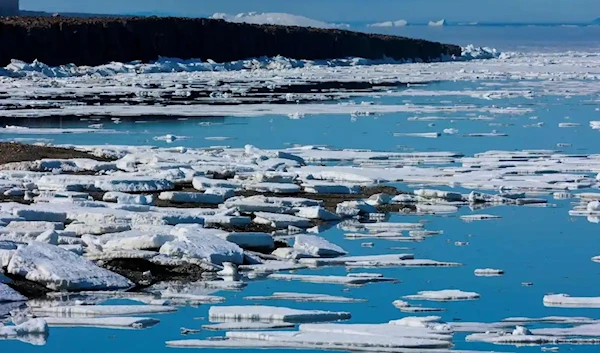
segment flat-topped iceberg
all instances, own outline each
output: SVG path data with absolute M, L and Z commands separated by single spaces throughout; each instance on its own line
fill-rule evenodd
M 345 250 L 340 247 L 336 245 L 331 243 L 325 239 L 314 235 L 302 234 L 295 236 L 294 249 L 300 252 L 308 254 L 317 257 L 334 257 L 341 256 L 347 254 Z
M 344 312 L 334 312 L 314 310 L 300 310 L 282 307 L 260 306 L 214 306 L 209 309 L 209 317 L 211 321 L 226 321 L 230 320 L 237 321 L 243 320 L 250 321 L 273 321 L 296 322 L 308 322 L 329 321 L 346 320 L 351 318 L 350 313 Z
M 122 329 L 141 329 L 153 326 L 159 323 L 159 319 L 139 317 L 44 317 L 44 319 L 50 327 L 90 327 L 99 328 Z
M 471 300 L 480 299 L 480 294 L 473 292 L 466 292 L 458 290 L 441 290 L 439 291 L 421 291 L 416 295 L 412 295 L 404 296 L 405 299 L 412 300 L 419 300 L 442 301 L 452 301 L 467 300 Z
M 65 306 L 34 307 L 30 309 L 36 316 L 65 317 L 104 317 L 130 315 L 159 314 L 175 312 L 177 309 L 169 306 L 155 305 L 76 305 L 72 306 L 64 305 Z
M 554 294 L 544 296 L 543 301 L 544 306 L 549 307 L 579 308 L 600 308 L 600 297 L 572 297 L 566 294 Z
M 251 296 L 243 298 L 246 300 L 258 301 L 265 300 L 286 300 L 302 302 L 312 302 L 335 303 L 347 303 L 364 302 L 367 300 L 361 299 L 357 299 L 345 297 L 322 294 L 295 293 L 283 292 L 276 292 L 269 296 Z

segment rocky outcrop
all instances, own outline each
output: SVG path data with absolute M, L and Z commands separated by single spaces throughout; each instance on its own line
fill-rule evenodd
M 79 65 L 98 65 L 113 61 L 125 62 L 139 60 L 146 62 L 165 57 L 210 59 L 223 62 L 255 57 L 280 55 L 297 59 L 327 59 L 353 56 L 374 59 L 389 57 L 396 59 L 419 59 L 426 61 L 437 59 L 444 55 L 461 55 L 460 47 L 421 40 L 392 36 L 362 33 L 340 30 L 329 30 L 310 28 L 230 23 L 221 20 L 201 19 L 144 17 L 109 18 L 25 17 L 0 18 L 0 65 L 7 65 L 12 58 L 30 62 L 36 59 L 49 65 L 73 63 Z

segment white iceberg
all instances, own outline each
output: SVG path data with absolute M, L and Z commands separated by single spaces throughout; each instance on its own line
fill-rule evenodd
M 404 296 L 403 299 L 414 300 L 444 301 L 452 301 L 471 300 L 480 299 L 480 294 L 473 292 L 466 292 L 458 290 L 441 290 L 439 291 L 421 291 L 416 295 L 412 295 Z
M 260 301 L 265 300 L 286 300 L 302 302 L 312 302 L 335 303 L 344 303 L 367 302 L 363 299 L 357 299 L 345 297 L 337 296 L 333 296 L 325 294 L 316 294 L 298 293 L 280 292 L 276 292 L 269 296 L 251 296 L 243 298 L 246 300 Z
M 566 294 L 555 294 L 551 295 L 544 295 L 543 302 L 544 306 L 549 307 L 578 308 L 600 308 L 600 297 L 572 297 Z
M 209 317 L 211 321 L 239 321 L 243 320 L 250 321 L 268 321 L 301 322 L 310 322 L 329 321 L 346 320 L 351 318 L 350 313 L 344 312 L 334 312 L 314 310 L 300 310 L 282 307 L 260 306 L 212 306 L 209 310 Z
M 294 249 L 300 252 L 308 254 L 317 257 L 335 257 L 345 255 L 348 253 L 340 247 L 336 245 L 331 243 L 325 239 L 314 235 L 301 234 L 295 236 Z
M 60 306 L 32 307 L 31 311 L 38 316 L 63 317 L 67 318 L 76 317 L 98 317 L 117 316 L 130 315 L 159 314 L 175 312 L 177 309 L 169 306 L 155 305 L 70 305 Z

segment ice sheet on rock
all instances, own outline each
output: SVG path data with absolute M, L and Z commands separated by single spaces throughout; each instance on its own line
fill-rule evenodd
M 159 253 L 154 251 L 136 250 L 115 250 L 113 251 L 89 252 L 84 255 L 87 260 L 94 261 L 104 260 L 123 259 L 138 259 L 151 260 L 159 255 Z
M 269 296 L 251 296 L 243 298 L 246 300 L 260 301 L 265 300 L 286 300 L 302 302 L 312 302 L 335 303 L 344 303 L 367 302 L 363 299 L 357 299 L 345 297 L 337 296 L 333 296 L 325 294 L 316 294 L 298 293 L 280 292 L 276 292 Z
M 235 232 L 231 233 L 218 234 L 218 236 L 223 239 L 227 241 L 238 245 L 243 248 L 259 248 L 272 249 L 275 247 L 273 238 L 270 234 L 266 233 L 254 232 Z
M 25 301 L 28 299 L 27 298 L 19 293 L 18 292 L 7 285 L 0 281 L 0 303 L 15 302 Z
M 240 183 L 234 181 L 211 179 L 206 177 L 198 176 L 193 178 L 192 183 L 193 187 L 197 190 L 202 191 L 213 188 L 224 188 L 238 190 L 242 187 Z
M 94 181 L 94 187 L 103 191 L 124 192 L 150 192 L 170 190 L 174 189 L 174 185 L 171 181 L 164 179 L 160 179 L 148 177 L 138 177 L 112 176 L 108 178 L 99 178 Z
M 70 306 L 40 307 L 32 307 L 31 310 L 35 315 L 41 317 L 45 316 L 70 318 L 71 317 L 104 317 L 130 315 L 159 314 L 175 312 L 177 309 L 169 306 L 155 305 L 72 305 Z
M 338 215 L 328 211 L 324 208 L 320 206 L 314 206 L 310 207 L 299 207 L 295 208 L 297 217 L 300 217 L 310 219 L 318 219 L 326 221 L 335 221 L 341 219 Z
M 69 224 L 65 227 L 65 231 L 74 235 L 79 236 L 86 234 L 95 235 L 100 235 L 110 233 L 116 233 L 131 230 L 131 225 L 124 223 L 117 223 L 109 224 L 111 223 L 90 224 L 73 222 Z
M 324 181 L 313 180 L 309 180 L 302 184 L 303 188 L 306 193 L 317 194 L 358 194 L 360 191 L 360 186 L 354 185 L 347 185 Z
M 270 225 L 271 227 L 279 229 L 284 228 L 291 226 L 302 228 L 307 228 L 311 226 L 311 222 L 308 219 L 290 215 L 272 213 L 262 212 L 256 212 L 253 221 L 254 223 L 261 224 Z
M 160 200 L 169 201 L 175 203 L 191 203 L 208 204 L 217 205 L 224 202 L 224 197 L 220 195 L 203 193 L 185 192 L 170 192 L 161 192 L 158 197 Z
M 543 302 L 544 306 L 549 307 L 578 308 L 600 308 L 600 297 L 572 297 L 566 294 L 555 294 L 551 295 L 544 295 Z
M 145 205 L 154 205 L 154 197 L 151 195 L 138 195 L 130 194 L 122 192 L 116 192 L 112 191 L 110 192 L 106 192 L 103 196 L 103 201 L 110 202 L 116 202 L 122 204 Z
M 365 276 L 353 277 L 355 276 L 330 276 L 308 275 L 284 274 L 272 274 L 268 276 L 269 279 L 289 281 L 297 281 L 315 283 L 323 283 L 347 285 L 360 285 L 379 282 L 396 282 L 395 279 L 378 276 L 374 275 L 369 277 Z
M 452 301 L 467 300 L 471 300 L 480 299 L 480 294 L 473 292 L 466 292 L 458 290 L 441 290 L 439 291 L 421 291 L 416 295 L 412 295 L 404 296 L 405 299 L 412 300 L 418 300 L 441 301 Z
M 222 239 L 213 232 L 206 230 L 194 230 L 178 235 L 175 240 L 166 242 L 160 249 L 160 253 L 169 256 L 179 258 L 184 257 L 209 260 L 213 264 L 221 264 L 224 262 L 230 262 L 236 264 L 242 264 L 244 259 L 243 254 L 243 250 L 237 245 Z
M 47 322 L 48 326 L 53 327 L 91 327 L 98 328 L 121 329 L 144 329 L 155 325 L 159 323 L 159 319 L 138 317 L 95 317 L 89 318 L 81 317 L 83 318 L 73 317 L 43 317 L 43 320 Z
M 301 192 L 301 187 L 298 185 L 290 183 L 283 183 L 265 182 L 260 183 L 249 183 L 243 185 L 246 190 L 254 191 L 259 192 L 265 193 L 286 194 L 295 194 Z
M 281 321 L 293 323 L 294 322 L 315 322 L 345 320 L 350 319 L 351 315 L 347 312 L 334 312 L 315 310 L 300 310 L 283 307 L 259 306 L 212 306 L 209 310 L 209 317 L 211 321 L 259 321 Z
M 202 326 L 202 329 L 206 330 L 217 331 L 228 331 L 255 330 L 262 330 L 281 329 L 294 328 L 296 324 L 280 323 L 251 322 L 224 322 L 226 323 L 221 323 L 205 325 Z
M 89 244 L 90 241 L 100 245 L 104 251 L 133 250 L 142 250 L 155 249 L 159 248 L 168 242 L 174 241 L 176 237 L 169 233 L 133 230 L 122 232 L 114 233 L 93 237 L 82 237 L 83 241 Z
M 309 254 L 316 257 L 336 257 L 348 254 L 344 249 L 336 245 L 331 243 L 324 238 L 313 235 L 304 234 L 300 234 L 295 236 L 294 248 L 298 251 Z
M 113 290 L 130 288 L 133 284 L 126 278 L 97 266 L 82 257 L 53 245 L 33 242 L 28 245 L 21 247 L 14 252 L 7 267 L 7 271 L 12 274 L 22 276 L 31 281 L 39 283 L 53 290 Z

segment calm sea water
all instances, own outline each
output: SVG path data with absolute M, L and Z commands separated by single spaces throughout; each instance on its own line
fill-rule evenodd
M 568 216 L 569 201 L 550 200 L 557 207 L 498 207 L 485 211 L 501 216 L 500 220 L 464 223 L 457 217 L 412 217 L 392 215 L 391 221 L 411 222 L 428 219 L 427 229 L 443 230 L 444 234 L 419 243 L 398 243 L 386 240 L 368 240 L 376 245 L 372 248 L 362 248 L 360 240 L 347 240 L 340 229 L 332 228 L 321 235 L 356 255 L 394 253 L 389 247 L 408 246 L 417 257 L 464 263 L 458 268 L 407 269 L 399 268 L 366 270 L 402 280 L 397 284 L 373 284 L 343 291 L 343 286 L 286 282 L 254 281 L 242 292 L 217 292 L 228 299 L 225 305 L 249 305 L 242 297 L 252 295 L 267 295 L 277 291 L 333 294 L 369 299 L 367 303 L 339 304 L 300 303 L 277 301 L 265 303 L 304 309 L 351 311 L 353 323 L 381 323 L 407 316 L 392 306 L 394 300 L 423 290 L 458 289 L 481 293 L 481 299 L 476 301 L 426 304 L 435 307 L 444 307 L 446 311 L 438 314 L 445 320 L 492 322 L 511 316 L 541 317 L 555 315 L 600 317 L 600 309 L 553 309 L 542 306 L 542 297 L 548 293 L 568 293 L 574 296 L 600 296 L 599 265 L 589 260 L 600 253 L 596 224 L 589 223 L 583 218 L 573 219 Z M 152 137 L 168 134 L 187 136 L 192 138 L 172 143 L 178 146 L 200 147 L 222 144 L 237 147 L 252 144 L 262 148 L 283 148 L 292 144 L 323 144 L 341 148 L 366 148 L 378 150 L 400 150 L 408 148 L 418 151 L 434 150 L 463 152 L 467 155 L 488 150 L 555 149 L 557 143 L 569 143 L 573 146 L 561 149 L 570 152 L 599 153 L 598 132 L 588 128 L 590 117 L 599 117 L 596 104 L 588 103 L 589 97 L 551 97 L 527 99 L 496 100 L 492 103 L 502 107 L 529 107 L 535 111 L 521 116 L 495 116 L 493 123 L 502 123 L 508 126 L 489 126 L 490 121 L 437 121 L 433 127 L 427 122 L 406 121 L 411 113 L 395 113 L 351 119 L 348 115 L 309 116 L 299 120 L 291 120 L 284 116 L 175 120 L 171 119 L 141 122 L 125 120 L 119 125 L 105 122 L 105 128 L 115 129 L 124 133 L 85 135 L 77 134 L 42 136 L 60 144 L 119 144 L 168 146 L 165 142 L 155 141 Z M 37 347 L 17 342 L 0 342 L 2 352 L 77 353 L 168 352 L 164 341 L 182 339 L 180 327 L 199 328 L 207 317 L 209 304 L 198 307 L 182 307 L 177 313 L 157 316 L 162 322 L 153 328 L 140 331 L 70 328 L 53 328 L 46 345 Z M 539 49 L 554 51 L 591 49 L 600 46 L 600 28 L 482 28 L 466 27 L 442 28 L 406 27 L 392 33 L 462 44 L 490 45 L 504 50 Z M 397 104 L 408 101 L 417 104 L 437 104 L 441 101 L 488 106 L 490 102 L 468 97 L 439 96 L 435 97 L 396 97 L 359 99 L 380 104 Z M 456 349 L 539 352 L 539 347 L 505 347 L 463 342 L 459 334 Z M 446 128 L 457 128 L 460 134 L 432 139 L 392 136 L 396 132 L 440 132 Z M 86 127 L 90 121 L 29 121 L 9 122 L 43 127 Z M 421 88 L 429 90 L 462 90 L 480 87 L 478 82 L 441 82 Z M 495 278 L 479 278 L 472 275 L 475 268 L 504 268 L 506 275 Z M 495 128 L 509 137 L 468 138 L 461 135 L 472 132 L 489 132 Z M 346 275 L 345 268 L 329 268 L 315 271 L 305 270 L 298 273 L 332 274 Z M 598 347 L 570 346 L 560 350 L 586 353 L 597 352 Z M 582 123 L 581 128 L 559 129 L 558 122 Z M 185 338 L 202 338 L 222 335 L 218 333 L 205 332 Z M 217 136 L 231 138 L 224 141 L 206 140 Z M 457 241 L 469 242 L 468 246 L 458 247 L 453 244 Z M 544 121 L 543 127 L 522 127 Z M 443 115 L 465 117 L 464 112 Z M 534 286 L 524 287 L 521 282 L 532 282 Z M 9 139 L 17 136 L 0 135 L 0 139 Z M 402 189 L 408 189 L 407 185 L 397 185 Z M 458 215 L 471 212 L 463 209 Z

